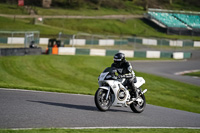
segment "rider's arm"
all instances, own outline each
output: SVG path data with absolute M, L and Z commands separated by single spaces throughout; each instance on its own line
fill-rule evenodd
M 133 70 L 131 73 L 125 74 L 125 78 L 130 78 L 135 77 L 135 74 Z
M 127 67 L 126 70 L 127 68 L 126 72 L 127 70 L 126 74 L 125 74 L 121 76 L 127 78 L 131 78 L 135 77 L 135 72 L 134 72 L 130 63 L 127 63 Z

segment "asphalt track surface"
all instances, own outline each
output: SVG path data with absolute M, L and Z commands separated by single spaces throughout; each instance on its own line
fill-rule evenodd
M 101 112 L 96 109 L 94 102 L 94 97 L 86 95 L 78 95 L 58 93 L 54 93 L 31 91 L 16 90 L 4 89 L 0 89 L 0 128 L 61 128 L 88 127 L 118 127 L 139 127 L 143 128 L 150 127 L 150 128 L 155 127 L 164 128 L 173 127 L 196 128 L 200 129 L 200 114 L 183 111 L 161 107 L 151 105 L 147 105 L 145 111 L 140 114 L 132 112 L 130 108 L 126 108 L 112 107 L 109 111 L 105 112 Z

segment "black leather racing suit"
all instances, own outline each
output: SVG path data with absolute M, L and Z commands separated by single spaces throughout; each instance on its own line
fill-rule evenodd
M 127 85 L 130 89 L 131 88 L 136 97 L 137 97 L 137 94 L 134 92 L 136 92 L 136 88 L 134 84 L 134 82 L 136 82 L 135 74 L 130 63 L 125 60 L 125 61 L 120 64 L 120 65 L 116 63 L 114 63 L 110 66 L 115 69 L 116 69 L 118 74 L 126 78 L 126 81 L 124 82 L 126 86 Z

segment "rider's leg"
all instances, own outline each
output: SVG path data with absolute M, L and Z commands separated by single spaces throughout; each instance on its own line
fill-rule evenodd
M 134 98 L 137 98 L 138 97 L 138 93 L 137 88 L 134 84 L 136 81 L 136 79 L 135 78 L 131 78 L 130 80 L 129 78 L 129 82 L 132 93 L 134 93 Z

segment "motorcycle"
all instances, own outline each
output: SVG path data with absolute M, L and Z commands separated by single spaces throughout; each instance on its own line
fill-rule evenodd
M 140 113 L 144 111 L 146 104 L 146 100 L 144 94 L 145 92 L 146 94 L 147 90 L 146 88 L 143 92 L 140 87 L 145 83 L 145 80 L 141 77 L 136 77 L 136 82 L 134 82 L 135 87 L 137 88 L 138 94 L 139 94 L 137 98 L 134 98 L 134 93 L 132 93 L 131 89 L 124 85 L 125 81 L 125 77 L 123 77 L 117 74 L 117 70 L 113 68 L 109 67 L 102 72 L 98 78 L 98 81 L 99 87 L 95 94 L 95 96 L 94 98 L 96 107 L 101 111 L 108 111 L 111 106 L 122 107 L 126 107 L 130 106 L 131 110 L 136 113 Z

